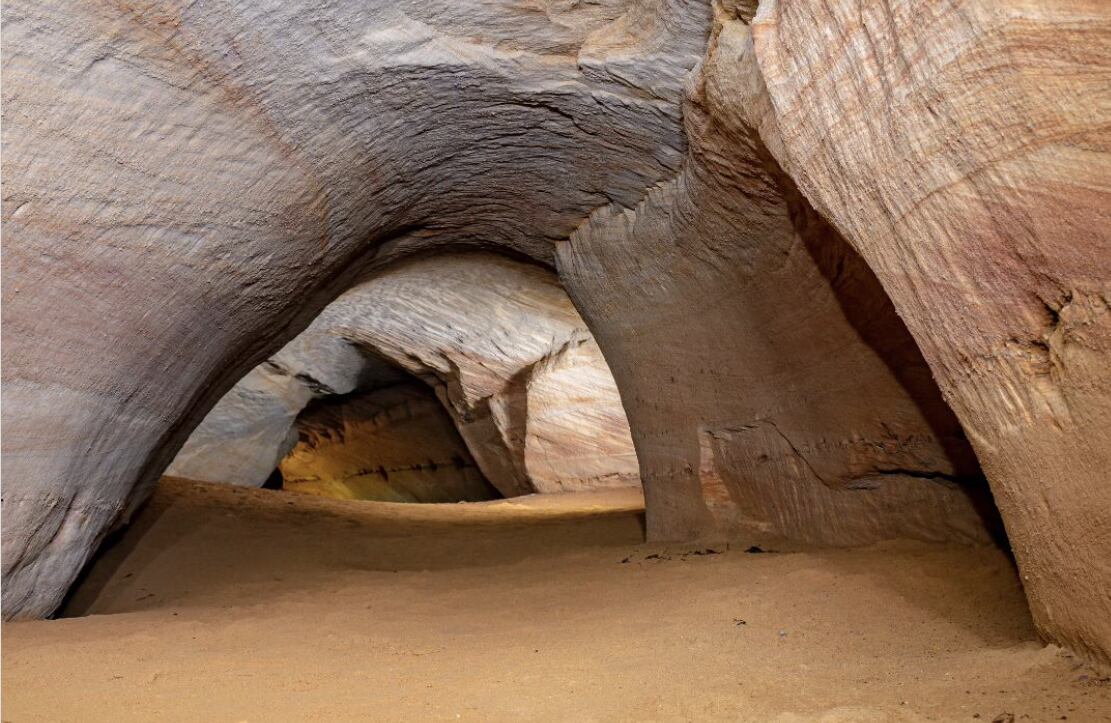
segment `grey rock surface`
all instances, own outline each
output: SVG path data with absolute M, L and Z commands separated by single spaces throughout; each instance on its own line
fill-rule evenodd
M 349 290 L 324 310 L 309 328 L 232 388 L 198 427 L 170 467 L 167 474 L 201 480 L 261 486 L 291 446 L 295 418 L 312 399 L 387 386 L 412 375 L 428 382 L 443 402 L 482 472 L 504 496 L 638 484 L 639 472 L 625 413 L 614 380 L 591 334 L 553 274 L 543 268 L 491 254 L 450 254 L 400 263 Z
M 414 254 L 461 247 L 496 248 L 552 265 L 558 243 L 563 280 L 615 372 L 641 462 L 651 536 L 717 535 L 724 521 L 748 518 L 806 538 L 870 539 L 909 532 L 931 538 L 976 536 L 953 485 L 963 484 L 964 442 L 918 387 L 933 379 L 983 467 L 1007 529 L 1040 632 L 1093 659 L 1111 661 L 1111 255 L 1109 125 L 1111 6 L 1104 0 L 1053 2 L 834 0 L 559 2 L 158 2 L 138 10 L 118 3 L 12 0 L 4 4 L 3 564 L 5 617 L 49 615 L 104 534 L 126 519 L 210 408 L 248 371 L 276 352 L 363 274 Z M 911 337 L 892 336 L 892 309 Z

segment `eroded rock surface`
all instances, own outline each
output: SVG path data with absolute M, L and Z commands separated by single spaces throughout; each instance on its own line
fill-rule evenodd
M 324 335 L 315 339 L 312 349 L 292 343 L 251 371 L 219 401 L 193 433 L 166 471 L 168 475 L 191 479 L 260 487 L 298 440 L 294 422 L 311 400 L 328 396 L 345 395 L 360 390 L 365 392 L 406 381 L 407 375 L 385 362 L 363 353 L 341 339 Z
M 636 209 L 600 209 L 560 249 L 560 271 L 594 326 L 634 408 L 652 531 L 665 538 L 727 534 L 746 523 L 787 536 L 834 544 L 858 544 L 896 537 L 976 540 L 987 536 L 975 499 L 989 495 L 971 449 L 931 379 L 929 369 L 872 272 L 847 243 L 813 211 L 761 142 L 752 112 L 765 104 L 747 24 L 718 19 L 700 78 L 690 86 L 685 118 L 690 151 L 681 175 L 655 188 Z
M 4 615 L 48 615 L 109 528 L 125 520 L 209 409 L 240 378 L 298 332 L 362 270 L 402 254 L 449 243 L 497 245 L 550 261 L 553 240 L 565 237 L 594 207 L 614 201 L 635 204 L 646 187 L 674 173 L 683 156 L 678 99 L 683 77 L 703 51 L 708 10 L 702 2 L 613 2 L 535 7 L 517 4 L 376 1 L 324 4 L 307 1 L 149 4 L 141 9 L 89 1 L 47 3 L 17 0 L 4 5 L 4 405 Z
M 938 532 L 949 527 L 976 535 L 972 506 L 952 487 L 973 469 L 958 417 L 988 474 L 1017 555 L 1039 625 L 1047 636 L 1106 661 L 1111 640 L 1111 489 L 1105 482 L 1111 448 L 1111 265 L 1111 166 L 1107 125 L 1111 67 L 1099 49 L 1111 35 L 1111 7 L 1093 1 L 1046 5 L 965 2 L 918 4 L 865 1 L 720 4 L 702 72 L 690 84 L 686 114 L 690 159 L 674 182 L 659 185 L 636 209 L 599 209 L 560 251 L 562 274 L 606 350 L 629 405 L 644 470 L 650 524 L 664 535 L 695 536 L 737 509 L 776 529 L 825 540 Z M 731 312 L 707 317 L 680 301 L 702 293 Z M 645 370 L 642 355 L 684 337 Z M 668 382 L 675 384 L 675 402 L 648 396 Z M 929 381 L 932 373 L 957 416 L 953 418 Z M 736 339 L 738 365 L 718 351 Z M 742 383 L 749 394 L 731 398 L 720 390 Z
M 1095 0 L 1047 3 L 1011 2 L 790 2 L 764 0 L 752 26 L 759 66 L 771 101 L 761 131 L 783 166 L 818 210 L 835 225 L 874 271 L 915 338 L 980 458 L 1006 525 L 1038 626 L 1049 637 L 1091 655 L 1111 659 L 1111 331 L 1111 57 L 1111 4 Z
M 499 497 L 475 464 L 448 414 L 428 386 L 414 380 L 361 394 L 325 401 L 301 415 L 296 424 L 297 442 L 279 464 L 285 490 L 336 498 L 428 503 L 489 500 Z
M 638 484 L 640 475 L 626 417 L 612 376 L 593 338 L 553 273 L 536 266 L 492 255 L 472 253 L 442 256 L 403 263 L 350 290 L 330 305 L 306 331 L 237 384 L 199 426 L 168 471 L 175 476 L 261 486 L 290 447 L 294 420 L 310 400 L 391 385 L 410 375 L 383 363 L 383 359 L 426 381 L 438 393 L 480 469 L 504 496 Z
M 748 519 L 794 536 L 849 542 L 899 535 L 964 539 L 982 535 L 964 492 L 975 475 L 962 425 L 997 498 L 1043 635 L 1097 659 L 1111 660 L 1111 219 L 1109 141 L 1111 5 L 1101 0 L 1041 3 L 994 0 L 805 0 L 704 3 L 669 1 L 557 4 L 308 2 L 159 4 L 140 12 L 83 0 L 64 4 L 13 0 L 4 7 L 4 614 L 41 615 L 52 610 L 100 537 L 139 500 L 211 404 L 369 268 L 448 245 L 499 247 L 551 264 L 555 242 L 565 283 L 612 364 L 640 453 L 652 534 L 692 537 Z M 467 388 L 432 358 L 416 358 L 410 367 L 440 380 L 452 408 L 468 409 Z

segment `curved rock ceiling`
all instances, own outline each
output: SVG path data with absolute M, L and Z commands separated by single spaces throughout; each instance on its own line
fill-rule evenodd
M 261 486 L 296 439 L 290 437 L 296 416 L 313 400 L 394 385 L 412 375 L 426 381 L 443 402 L 482 473 L 505 496 L 639 484 L 638 465 L 625 413 L 611 374 L 594 339 L 554 275 L 543 268 L 489 254 L 446 254 L 394 265 L 339 297 L 299 336 L 250 373 L 222 399 L 192 435 L 166 473 L 194 479 Z
M 653 0 L 604 3 L 376 2 L 155 3 L 140 10 L 82 0 L 68 3 L 13 0 L 4 9 L 4 615 L 49 615 L 101 538 L 140 502 L 198 422 L 236 380 L 292 338 L 357 278 L 418 252 L 481 246 L 553 264 L 615 373 L 639 456 L 652 537 L 721 535 L 739 517 L 808 539 L 850 543 L 907 534 L 950 540 L 982 537 L 966 492 L 977 490 L 966 433 L 1004 519 L 1037 624 L 1045 637 L 1105 662 L 1111 652 L 1111 273 L 1110 5 L 1100 0 L 1042 3 L 987 0 L 764 0 L 760 2 Z

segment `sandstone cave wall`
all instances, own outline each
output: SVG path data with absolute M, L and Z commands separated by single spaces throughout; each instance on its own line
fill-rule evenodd
M 325 399 L 299 417 L 295 426 L 297 441 L 279 465 L 284 490 L 336 498 L 418 503 L 481 501 L 500 497 L 476 465 L 453 422 L 431 389 L 417 380 L 410 381 L 335 399 Z
M 301 329 L 360 273 L 406 253 L 445 245 L 497 245 L 550 263 L 553 239 L 565 237 L 592 208 L 611 201 L 635 203 L 645 187 L 675 172 L 683 150 L 677 101 L 681 80 L 702 52 L 708 9 L 699 2 L 607 2 L 540 13 L 523 6 L 443 1 L 401 6 L 389 0 L 322 5 L 310 2 L 155 3 L 139 9 L 101 3 L 11 0 L 3 8 L 4 282 L 3 286 L 4 614 L 9 617 L 49 615 L 107 530 L 125 521 L 206 413 L 232 385 Z
M 862 544 L 895 537 L 974 541 L 988 538 L 979 503 L 990 495 L 959 423 L 945 404 L 916 345 L 869 268 L 837 232 L 817 216 L 768 152 L 747 114 L 764 101 L 747 25 L 718 21 L 700 76 L 690 86 L 684 114 L 690 151 L 682 173 L 653 189 L 636 209 L 601 208 L 559 249 L 560 273 L 593 325 L 623 386 L 645 472 L 650 532 L 664 539 L 731 535 L 748 526 L 794 538 L 839 545 Z
M 1004 520 L 1038 627 L 1050 638 L 1105 660 L 1111 647 L 1111 340 L 1111 56 L 1111 6 L 1098 0 L 1040 3 L 979 2 L 798 4 L 774 0 L 762 3 L 752 26 L 759 66 L 770 97 L 770 116 L 760 129 L 784 167 L 819 211 L 837 227 L 872 268 L 918 342 L 938 382 L 976 449 Z
M 1109 141 L 1111 6 L 1101 0 L 1052 2 L 855 0 L 715 3 L 659 1 L 528 8 L 487 3 L 159 4 L 140 13 L 90 2 L 41 3 L 13 0 L 4 7 L 4 531 L 4 615 L 41 615 L 51 611 L 98 540 L 145 492 L 197 422 L 235 380 L 290 338 L 365 268 L 445 244 L 498 246 L 551 263 L 557 241 L 568 286 L 614 367 L 641 460 L 652 528 L 658 534 L 701 535 L 751 504 L 757 521 L 800 534 L 875 537 L 915 529 L 967 537 L 967 509 L 944 480 L 962 476 L 959 434 L 915 390 L 923 374 L 901 335 L 877 349 L 871 331 L 895 332 L 860 263 L 879 281 L 972 443 L 999 504 L 1039 628 L 1047 638 L 1106 661 L 1111 650 L 1111 423 L 1111 250 Z M 768 514 L 766 468 L 786 477 L 791 512 Z M 689 155 L 680 126 L 682 81 L 688 82 Z M 616 298 L 610 287 L 632 286 L 640 307 Z
M 325 309 L 309 328 L 231 389 L 193 433 L 168 470 L 168 475 L 260 487 L 295 442 L 294 421 L 309 402 L 394 385 L 414 376 L 425 381 L 439 396 L 483 474 L 504 496 L 558 492 L 639 484 L 639 469 L 625 413 L 611 373 L 592 336 L 554 274 L 538 266 L 486 253 L 442 255 L 400 263 L 353 287 Z
M 192 433 L 167 469 L 165 474 L 189 479 L 258 487 L 263 485 L 282 459 L 298 441 L 294 422 L 313 400 L 331 396 L 345 396 L 359 391 L 368 392 L 407 381 L 409 376 L 389 364 L 332 335 L 322 334 L 312 338 L 311 344 L 291 342 L 251 371 L 223 396 Z

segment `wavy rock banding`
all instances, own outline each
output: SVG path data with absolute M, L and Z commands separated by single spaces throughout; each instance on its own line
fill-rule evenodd
M 322 404 L 304 413 L 296 422 L 297 442 L 278 465 L 284 490 L 335 498 L 423 503 L 477 501 L 499 498 L 475 463 L 442 405 L 425 385 L 416 381 L 389 386 Z
M 1055 2 L 840 0 L 556 3 L 154 3 L 140 10 L 82 0 L 67 3 L 12 0 L 4 8 L 4 601 L 6 617 L 49 615 L 107 530 L 125 521 L 201 419 L 237 380 L 287 342 L 357 279 L 416 253 L 481 246 L 554 266 L 612 366 L 640 461 L 653 537 L 694 537 L 727 532 L 739 520 L 838 545 L 908 534 L 937 540 L 984 537 L 973 510 L 978 458 L 1005 524 L 1042 635 L 1095 659 L 1111 660 L 1111 257 L 1111 61 L 1111 6 L 1101 0 Z
M 391 386 L 415 377 L 425 381 L 442 401 L 479 469 L 504 496 L 638 485 L 638 465 L 627 421 L 615 383 L 595 341 L 553 273 L 542 268 L 490 254 L 449 254 L 401 263 L 352 288 L 325 309 L 306 331 L 246 376 L 216 406 L 191 437 L 168 470 L 169 475 L 260 487 L 296 441 L 295 420 L 314 398 L 324 399 Z

